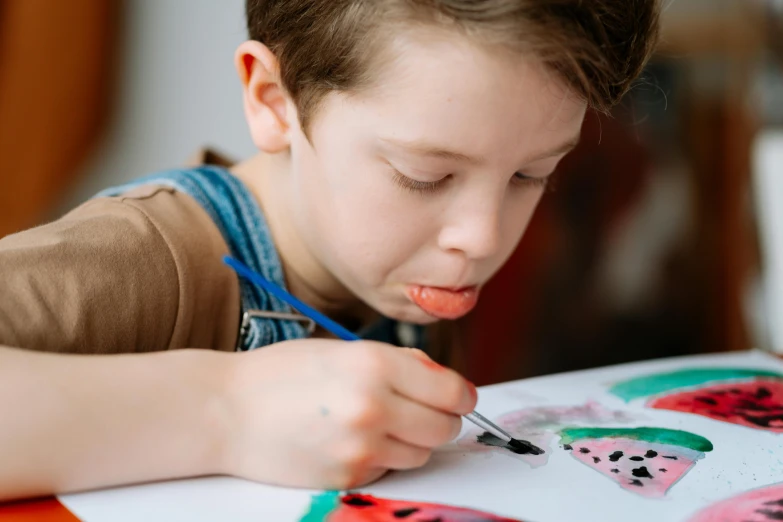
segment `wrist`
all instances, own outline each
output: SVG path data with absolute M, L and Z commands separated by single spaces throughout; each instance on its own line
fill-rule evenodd
M 189 350 L 192 361 L 191 382 L 187 383 L 185 390 L 190 390 L 195 393 L 196 430 L 194 435 L 202 440 L 204 445 L 201 449 L 202 468 L 205 474 L 231 474 L 232 435 L 235 425 L 230 387 L 238 358 L 233 354 L 208 350 Z

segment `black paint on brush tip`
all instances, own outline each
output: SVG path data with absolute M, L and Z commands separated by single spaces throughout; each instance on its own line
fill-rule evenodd
M 477 437 L 477 442 L 489 446 L 504 448 L 517 454 L 523 455 L 526 454 L 539 455 L 545 453 L 544 450 L 527 441 L 512 438 L 508 443 L 488 432 L 484 432 Z

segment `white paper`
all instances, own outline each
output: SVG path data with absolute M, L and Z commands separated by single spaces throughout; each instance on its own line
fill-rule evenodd
M 759 309 L 765 316 L 766 322 L 763 326 L 767 331 L 769 348 L 783 354 L 783 323 L 780 319 L 783 315 L 783 206 L 778 202 L 783 190 L 783 131 L 767 131 L 759 134 L 755 147 L 754 154 L 753 180 L 762 260 L 760 264 L 764 267 L 763 282 L 763 305 Z
M 649 499 L 619 487 L 615 482 L 574 458 L 556 439 L 546 455 L 546 463 L 534 468 L 517 456 L 500 449 L 474 451 L 461 443 L 454 442 L 438 450 L 429 464 L 420 470 L 394 473 L 359 491 L 378 497 L 447 504 L 477 509 L 521 520 L 548 522 L 583 520 L 609 521 L 686 521 L 703 508 L 742 492 L 783 481 L 783 435 L 727 423 L 696 415 L 648 408 L 639 399 L 628 403 L 607 392 L 612 383 L 643 375 L 697 367 L 736 367 L 783 371 L 782 361 L 760 352 L 740 353 L 661 360 L 537 378 L 481 388 L 478 411 L 492 419 L 512 411 L 538 407 L 582 407 L 591 401 L 597 409 L 621 412 L 618 416 L 604 421 L 606 426 L 649 426 L 687 431 L 707 438 L 715 446 L 660 498 Z M 307 510 L 313 492 L 267 486 L 230 478 L 206 478 L 63 496 L 59 499 L 77 516 L 86 521 L 174 521 L 298 521 Z M 463 435 L 476 429 L 465 421 Z

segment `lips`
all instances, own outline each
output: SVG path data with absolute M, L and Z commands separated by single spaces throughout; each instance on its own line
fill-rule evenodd
M 411 285 L 406 288 L 409 299 L 425 312 L 434 317 L 441 319 L 457 319 L 467 314 L 476 306 L 479 294 L 479 288 L 475 286 L 455 290 L 428 286 Z

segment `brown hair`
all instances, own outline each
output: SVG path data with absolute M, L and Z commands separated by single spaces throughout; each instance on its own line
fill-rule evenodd
M 598 111 L 608 112 L 625 94 L 646 63 L 657 41 L 659 8 L 657 0 L 246 0 L 246 12 L 249 37 L 267 45 L 278 58 L 282 83 L 297 105 L 303 129 L 307 130 L 308 124 L 323 97 L 331 91 L 355 91 L 371 82 L 370 65 L 382 49 L 384 30 L 396 25 L 419 23 L 451 27 L 477 39 L 515 49 L 531 50 L 565 81 L 576 94 Z

